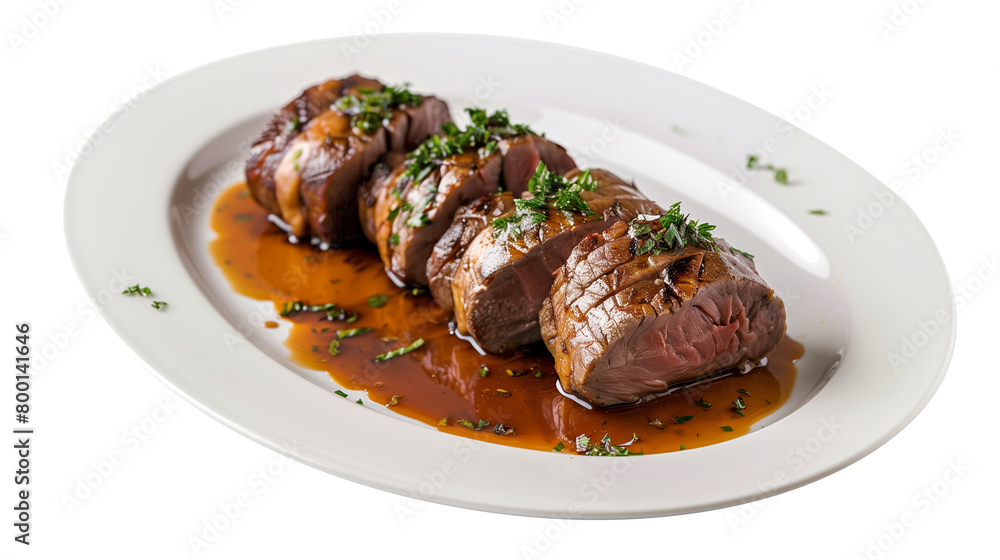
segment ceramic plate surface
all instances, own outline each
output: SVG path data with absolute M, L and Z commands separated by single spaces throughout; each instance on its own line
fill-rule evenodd
M 304 43 L 247 54 L 202 67 L 163 83 L 133 107 L 108 117 L 115 129 L 72 171 L 65 203 L 65 228 L 70 254 L 83 285 L 116 333 L 173 389 L 218 420 L 250 438 L 312 466 L 370 486 L 446 504 L 515 514 L 601 518 L 669 515 L 733 505 L 804 485 L 859 460 L 895 435 L 926 405 L 943 377 L 956 334 L 948 278 L 932 240 L 912 212 L 887 187 L 834 150 L 778 118 L 719 91 L 666 71 L 598 53 L 530 41 L 459 35 L 381 35 L 348 59 L 350 38 Z M 713 223 L 733 243 L 756 256 L 757 268 L 787 304 L 789 335 L 806 346 L 795 388 L 785 405 L 747 435 L 725 443 L 673 453 L 623 458 L 590 457 L 518 449 L 457 437 L 395 415 L 383 407 L 361 407 L 332 393 L 339 388 L 323 373 L 298 368 L 287 360 L 283 331 L 258 328 L 275 314 L 270 304 L 236 295 L 208 256 L 210 205 L 222 188 L 240 178 L 250 139 L 270 114 L 309 85 L 356 71 L 446 98 L 457 115 L 463 106 L 501 108 L 567 147 L 581 167 L 600 166 L 635 180 L 642 191 L 664 205 L 682 199 L 688 212 Z M 125 271 L 171 304 L 161 313 L 118 295 L 115 273 Z M 777 185 L 771 173 L 744 169 L 751 152 L 788 171 L 791 185 Z

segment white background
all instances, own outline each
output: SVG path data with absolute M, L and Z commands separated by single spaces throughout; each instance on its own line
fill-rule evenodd
M 387 1 L 326 2 L 245 0 L 186 0 L 160 4 L 132 2 L 49 2 L 51 17 L 44 16 L 46 2 L 9 0 L 2 9 L 2 158 L 5 179 L 0 224 L 3 300 L 0 333 L 13 338 L 15 321 L 32 321 L 36 347 L 61 342 L 58 354 L 34 375 L 33 525 L 30 548 L 13 542 L 13 453 L 6 442 L 0 461 L 0 553 L 13 558 L 182 558 L 196 555 L 189 541 L 241 491 L 253 501 L 199 556 L 208 558 L 262 558 L 404 556 L 496 558 L 648 555 L 657 557 L 900 558 L 977 557 L 994 546 L 998 492 L 996 320 L 1000 291 L 987 262 L 998 258 L 996 175 L 1000 50 L 996 27 L 1000 5 L 985 1 L 847 0 L 821 3 L 786 0 L 716 0 L 707 2 L 507 1 L 500 3 L 402 1 L 402 12 L 377 26 L 371 12 L 385 9 Z M 175 75 L 212 61 L 269 46 L 365 31 L 466 32 L 532 38 L 608 52 L 685 74 L 783 117 L 793 115 L 803 128 L 888 183 L 901 182 L 904 199 L 918 214 L 938 244 L 954 286 L 967 290 L 958 313 L 959 335 L 949 372 L 935 398 L 913 423 L 886 445 L 845 470 L 790 493 L 741 507 L 662 519 L 565 522 L 490 514 L 413 501 L 348 482 L 284 459 L 210 419 L 160 385 L 100 318 L 81 311 L 86 299 L 66 256 L 61 220 L 65 178 L 57 165 L 116 107 L 160 75 Z M 124 459 L 81 504 L 68 508 L 64 499 L 116 451 Z M 0 411 L 13 406 L 12 371 L 0 383 Z M 942 130 L 956 138 L 941 152 L 929 151 Z M 134 427 L 152 428 L 142 442 L 121 437 Z M 935 160 L 917 175 L 912 159 L 923 154 Z M 872 282 L 905 282 L 909 279 L 878 275 Z M 269 468 L 280 475 L 265 481 L 256 471 Z M 728 8 L 727 24 L 713 23 Z M 34 32 L 22 18 L 42 23 Z M 10 339 L 1 353 L 13 357 Z M 909 514 L 913 526 L 898 525 Z

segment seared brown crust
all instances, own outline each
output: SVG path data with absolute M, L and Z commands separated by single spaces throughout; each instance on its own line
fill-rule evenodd
M 717 237 L 718 251 L 687 246 L 679 251 L 637 255 L 637 242 L 630 236 L 628 224 L 620 221 L 601 233 L 590 235 L 573 253 L 555 277 L 550 297 L 545 301 L 540 316 L 543 339 L 556 360 L 556 369 L 563 387 L 601 406 L 631 402 L 666 390 L 669 386 L 764 357 L 776 346 L 784 332 L 784 306 L 757 273 L 751 259 L 733 252 L 725 241 Z
M 528 134 L 498 140 L 496 149 L 489 152 L 471 151 L 446 158 L 417 183 L 403 173 L 404 163 L 397 161 L 395 173 L 381 175 L 370 180 L 362 189 L 362 204 L 374 201 L 374 210 L 362 207 L 363 228 L 377 246 L 388 274 L 401 284 L 425 285 L 429 283 L 428 266 L 437 242 L 452 224 L 454 215 L 461 205 L 503 189 L 518 195 L 523 191 L 540 160 L 552 169 L 567 171 L 575 166 L 562 147 L 538 136 Z
M 478 234 L 466 250 L 452 280 L 452 290 L 457 330 L 470 335 L 485 349 L 492 352 L 502 352 L 514 347 L 541 339 L 537 315 L 550 290 L 553 272 L 563 264 L 573 248 L 588 235 L 621 220 L 627 220 L 637 215 L 658 212 L 659 207 L 639 193 L 634 187 L 606 170 L 591 170 L 591 175 L 598 185 L 595 191 L 584 191 L 581 195 L 595 214 L 587 215 L 547 209 L 545 220 L 521 232 L 505 231 L 496 236 L 491 225 Z M 579 171 L 575 170 L 566 176 L 574 177 Z
M 394 110 L 386 125 L 369 134 L 357 134 L 352 129 L 349 117 L 331 106 L 337 99 L 364 89 L 382 90 L 384 86 L 376 80 L 353 75 L 341 80 L 333 80 L 311 87 L 272 116 L 254 141 L 245 171 L 248 186 L 253 197 L 270 212 L 285 221 L 295 236 L 312 235 L 327 243 L 335 244 L 347 242 L 362 235 L 358 218 L 357 189 L 361 181 L 367 177 L 373 164 L 389 149 L 409 150 L 450 119 L 446 103 L 431 96 L 424 97 L 418 107 L 403 106 Z
M 427 264 L 428 281 L 431 293 L 437 304 L 446 309 L 452 309 L 454 305 L 452 290 L 452 280 L 463 256 L 473 240 L 495 220 L 508 216 L 514 209 L 514 194 L 508 191 L 502 193 L 485 195 L 459 208 L 454 217 L 451 225 L 437 242 Z

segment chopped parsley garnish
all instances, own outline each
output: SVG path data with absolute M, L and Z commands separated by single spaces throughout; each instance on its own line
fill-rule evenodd
M 450 417 L 445 416 L 447 417 L 442 418 L 438 421 L 438 425 L 441 426 L 446 426 L 448 422 L 448 418 Z
M 329 354 L 335 356 L 339 354 L 340 343 L 338 339 L 334 339 L 329 342 L 328 350 Z
M 555 452 L 561 452 L 565 447 L 564 442 L 560 441 L 553 447 L 552 451 Z
M 126 289 L 122 291 L 122 294 L 131 296 L 134 295 L 138 295 L 142 297 L 153 296 L 152 290 L 148 287 L 142 287 L 138 284 L 135 285 L 127 287 Z M 150 306 L 157 310 L 162 310 L 168 303 L 164 301 L 154 301 Z
M 351 117 L 351 128 L 366 134 L 372 134 L 391 117 L 392 110 L 402 105 L 418 106 L 422 100 L 421 96 L 411 93 L 408 89 L 410 83 L 405 83 L 399 86 L 386 86 L 382 91 L 376 91 L 370 88 L 358 88 L 358 95 L 353 94 L 342 97 L 335 102 L 332 107 Z
M 340 309 L 334 304 L 330 303 L 313 305 L 309 305 L 297 300 L 284 303 L 281 310 L 279 311 L 279 315 L 285 317 L 294 315 L 303 312 L 326 312 L 328 320 L 343 320 L 346 316 L 346 310 Z
M 823 216 L 828 215 L 828 211 L 821 209 L 814 209 L 809 211 L 810 214 L 815 215 L 821 215 Z
M 488 115 L 485 110 L 477 108 L 466 108 L 471 123 L 464 131 L 453 123 L 445 123 L 441 128 L 441 134 L 435 134 L 423 142 L 408 155 L 406 172 L 402 175 L 418 183 L 436 166 L 448 157 L 481 149 L 487 149 L 482 155 L 486 156 L 496 149 L 496 140 L 529 134 L 538 135 L 526 125 L 511 123 L 506 110 L 498 110 Z
M 431 172 L 448 158 L 459 154 L 477 152 L 481 158 L 489 157 L 497 148 L 497 142 L 501 139 L 529 134 L 538 135 L 526 125 L 511 123 L 506 110 L 498 110 L 489 115 L 484 109 L 467 108 L 471 123 L 465 130 L 450 122 L 442 125 L 440 133 L 432 136 L 423 142 L 407 156 L 405 172 L 398 177 L 394 193 L 399 200 L 402 195 L 401 183 L 411 180 L 414 185 L 421 183 Z M 391 223 L 401 212 L 409 214 L 403 223 L 412 228 L 418 228 L 431 223 L 428 213 L 435 208 L 437 185 L 427 185 L 419 199 L 402 200 L 390 212 L 388 218 Z M 389 240 L 392 245 L 398 244 L 398 237 Z
M 486 365 L 482 365 L 479 369 L 478 372 L 480 376 L 484 378 L 488 375 L 490 371 L 488 367 Z
M 627 448 L 640 439 L 633 433 L 633 437 L 630 441 L 617 445 L 611 444 L 609 434 L 606 433 L 600 441 L 596 443 L 592 442 L 586 435 L 581 435 L 576 438 L 576 449 L 578 453 L 593 456 L 619 456 L 642 455 L 643 451 L 633 452 Z
M 383 362 L 388 360 L 411 352 L 419 348 L 425 344 L 424 338 L 420 338 L 409 345 L 405 347 L 401 347 L 379 355 L 373 359 L 377 362 Z
M 121 293 L 127 295 L 139 295 L 143 297 L 152 295 L 151 289 L 147 287 L 142 287 L 138 284 L 128 287 Z
M 371 296 L 368 300 L 368 305 L 373 308 L 379 308 L 383 306 L 387 303 L 390 298 L 390 296 L 386 294 L 378 294 Z
M 732 410 L 738 414 L 742 417 L 745 417 L 745 413 L 743 411 L 746 407 L 745 402 L 741 396 L 731 403 L 734 405 Z
M 585 170 L 572 179 L 551 172 L 540 160 L 535 171 L 526 188 L 534 196 L 530 198 L 522 198 L 515 200 L 515 213 L 508 217 L 495 219 L 492 223 L 494 237 L 499 237 L 504 231 L 511 231 L 517 234 L 544 221 L 547 216 L 546 210 L 551 208 L 562 211 L 571 217 L 575 214 L 596 215 L 580 194 L 584 191 L 594 191 L 598 183 L 592 178 L 589 170 Z
M 461 419 L 456 421 L 456 424 L 459 424 L 467 428 L 472 430 L 479 431 L 486 427 L 490 426 L 490 422 L 482 419 L 478 420 L 477 424 L 473 424 L 472 422 L 466 419 Z
M 347 398 L 348 396 L 344 391 L 340 390 L 336 390 L 335 393 L 336 394 L 344 398 Z
M 363 328 L 357 328 L 346 330 L 340 330 L 336 331 L 337 339 L 341 339 L 354 337 L 363 334 L 373 331 L 374 329 L 370 327 Z
M 692 415 L 687 415 L 685 416 L 675 416 L 674 419 L 675 423 L 680 424 L 682 424 L 693 419 L 695 417 Z
M 645 219 L 635 218 L 630 223 L 629 234 L 638 241 L 637 256 L 649 253 L 656 255 L 669 251 L 680 250 L 689 245 L 706 250 L 718 251 L 718 246 L 711 233 L 715 228 L 714 224 L 700 223 L 696 220 L 690 220 L 688 214 L 682 214 L 680 208 L 681 203 L 677 202 L 670 206 L 666 213 L 654 219 Z
M 754 255 L 751 254 L 740 250 L 733 247 L 730 247 L 731 253 L 735 255 L 740 255 L 749 258 L 754 258 Z
M 777 168 L 771 164 L 760 165 L 758 156 L 749 153 L 746 165 L 747 169 L 764 169 L 773 171 L 775 181 L 783 185 L 788 185 L 787 171 L 782 168 Z
M 709 408 L 712 406 L 710 402 L 703 399 L 699 399 L 699 400 L 695 402 L 696 405 L 703 408 Z
M 729 426 L 720 426 L 721 430 L 725 432 L 732 432 L 733 430 L 733 428 Z

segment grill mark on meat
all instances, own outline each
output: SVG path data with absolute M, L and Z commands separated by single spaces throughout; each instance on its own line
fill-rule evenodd
M 362 225 L 365 231 L 376 231 L 374 239 L 388 273 L 402 282 L 421 285 L 431 284 L 432 293 L 446 309 L 451 305 L 451 295 L 444 295 L 450 288 L 451 274 L 441 275 L 442 271 L 452 272 L 458 266 L 449 262 L 460 259 L 465 247 L 475 236 L 461 231 L 449 233 L 459 208 L 481 197 L 505 190 L 517 195 L 524 191 L 539 160 L 555 170 L 566 171 L 574 168 L 574 163 L 561 146 L 533 134 L 497 140 L 497 149 L 488 154 L 472 151 L 446 158 L 417 184 L 406 178 L 396 184 L 362 187 L 363 192 L 393 187 L 399 191 L 399 197 L 376 197 L 376 206 L 383 204 L 372 213 L 362 212 L 362 219 L 375 221 L 379 226 Z M 486 224 L 481 225 L 469 221 L 455 229 L 481 230 Z M 435 246 L 443 238 L 449 239 L 439 252 L 435 261 Z M 398 205 L 402 208 L 395 213 L 393 221 L 388 219 Z M 471 218 L 470 211 L 463 210 L 463 216 Z M 531 168 L 527 175 L 523 170 Z
M 784 306 L 757 274 L 750 259 L 732 254 L 725 240 L 717 238 L 719 253 L 687 246 L 681 251 L 636 255 L 626 226 L 620 223 L 593 237 L 584 245 L 589 251 L 574 251 L 566 265 L 556 273 L 551 293 L 539 315 L 545 342 L 556 358 L 556 369 L 565 390 L 572 391 L 602 406 L 628 403 L 666 390 L 669 386 L 765 357 L 777 344 L 784 332 Z M 601 277 L 593 278 L 595 271 L 606 271 Z M 634 251 L 613 250 L 626 247 Z
M 524 231 L 506 230 L 494 238 L 492 226 L 480 232 L 466 251 L 452 281 L 452 288 L 457 329 L 461 333 L 470 335 L 485 349 L 492 352 L 501 352 L 513 347 L 537 341 L 542 337 L 539 316 L 547 312 L 542 305 L 549 294 L 554 272 L 565 263 L 572 250 L 594 232 L 603 230 L 612 224 L 640 214 L 658 212 L 660 208 L 637 192 L 632 185 L 603 170 L 591 170 L 591 175 L 598 184 L 595 191 L 585 191 L 580 194 L 597 215 L 586 215 L 547 208 L 543 221 Z M 503 302 L 518 301 L 517 307 L 506 307 Z M 575 170 L 566 177 L 575 177 L 579 170 Z

